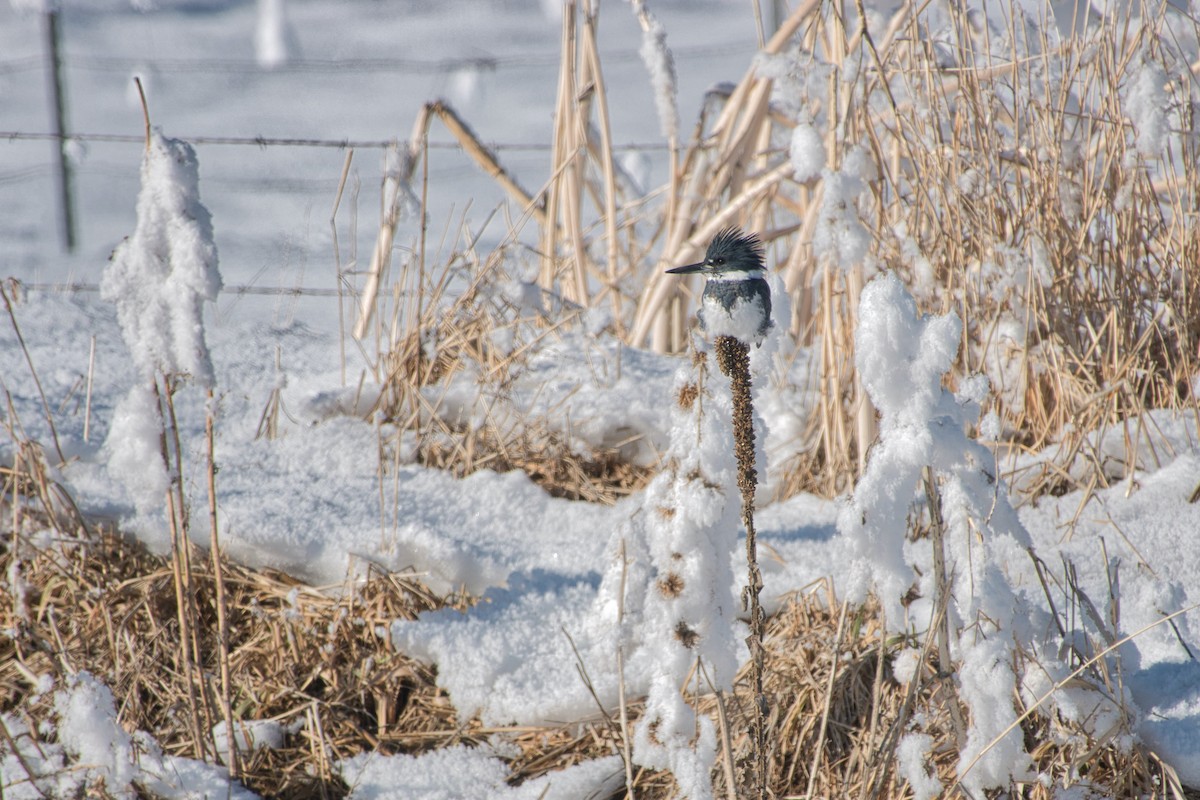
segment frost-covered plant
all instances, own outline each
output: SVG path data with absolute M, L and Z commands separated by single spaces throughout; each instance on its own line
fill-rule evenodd
M 140 514 L 159 508 L 169 483 L 164 459 L 147 456 L 161 452 L 162 418 L 152 387 L 164 376 L 185 377 L 210 390 L 214 382 L 213 366 L 204 333 L 203 304 L 215 300 L 222 286 L 210 214 L 199 198 L 198 163 L 193 148 L 183 141 L 167 137 L 156 129 L 150 134 L 143 162 L 135 231 L 116 247 L 101 282 L 101 297 L 114 304 L 123 337 L 131 353 L 139 378 L 116 410 L 107 443 L 110 469 L 128 488 Z M 161 386 L 158 393 L 169 391 L 169 387 Z
M 968 436 L 967 428 L 979 424 L 980 405 L 988 389 L 984 379 L 967 379 L 959 395 L 942 388 L 941 378 L 951 368 L 959 346 L 962 325 L 956 316 L 922 317 L 899 279 L 889 272 L 863 289 L 856 340 L 856 362 L 869 396 L 880 413 L 880 434 L 861 479 L 838 521 L 839 530 L 851 541 L 855 556 L 845 585 L 850 599 L 861 603 L 872 589 L 880 601 L 889 631 L 934 636 L 944 613 L 949 634 L 948 654 L 961 676 L 956 688 L 971 720 L 959 745 L 959 778 L 972 794 L 1003 785 L 1029 765 L 1012 700 L 1019 689 L 1017 663 L 1019 648 L 1032 638 L 1032 622 L 1004 566 L 1024 560 L 1031 541 L 988 464 L 994 461 L 987 450 Z M 944 540 L 907 541 L 908 519 L 929 468 L 936 478 Z M 906 607 L 901 603 L 915 583 L 917 599 Z M 937 576 L 944 575 L 946 586 L 937 586 Z M 947 603 L 944 612 L 937 607 L 942 596 Z M 935 561 L 944 557 L 943 570 Z
M 183 454 L 173 396 L 186 378 L 207 390 L 206 426 L 208 502 L 218 624 L 217 644 L 221 668 L 222 706 L 227 726 L 233 726 L 228 677 L 228 646 L 224 591 L 219 556 L 214 456 L 214 370 L 204 331 L 204 303 L 215 301 L 222 286 L 210 214 L 199 198 L 198 163 L 191 145 L 148 129 L 135 231 L 116 248 L 101 284 L 102 297 L 115 304 L 123 337 L 132 354 L 138 377 L 124 400 L 118 405 L 106 443 L 109 472 L 129 490 L 139 517 L 152 520 L 165 508 L 175 582 L 182 665 L 189 684 L 192 736 L 197 749 L 204 754 L 212 745 L 200 715 L 200 692 L 193 681 L 199 679 L 199 641 L 194 627 L 199 615 L 193 590 L 189 505 L 183 486 Z M 163 538 L 153 527 L 143 533 L 150 541 Z M 229 765 L 235 775 L 239 770 L 236 749 Z
M 633 757 L 637 763 L 651 768 L 668 769 L 675 776 L 683 796 L 699 800 L 712 797 L 711 773 L 717 751 L 716 732 L 710 718 L 695 713 L 682 694 L 690 678 L 697 681 L 696 690 L 730 690 L 737 669 L 739 648 L 735 631 L 738 604 L 733 592 L 733 559 L 740 509 L 731 488 L 736 485 L 736 465 L 730 445 L 732 440 L 730 391 L 725 379 L 710 372 L 702 356 L 694 369 L 682 367 L 677 374 L 670 444 L 661 473 L 647 487 L 643 508 L 620 533 L 634 555 L 646 553 L 651 567 L 643 585 L 632 584 L 622 635 L 633 646 L 628 650 L 631 670 L 650 675 L 645 711 L 635 728 Z
M 760 602 L 763 580 L 758 562 L 756 529 L 754 519 L 755 497 L 758 480 L 754 409 L 751 388 L 750 352 L 747 342 L 752 336 L 747 332 L 745 339 L 727 335 L 717 336 L 714 343 L 718 365 L 722 374 L 730 379 L 733 449 L 737 466 L 737 482 L 741 497 L 741 520 L 746 537 L 747 583 L 742 595 L 742 605 L 749 615 L 750 634 L 746 641 L 750 651 L 751 678 L 753 693 L 753 709 L 750 716 L 749 733 L 753 762 L 748 771 L 750 778 L 748 789 L 750 794 L 765 799 L 767 788 L 767 706 L 764 691 L 765 653 L 765 613 Z
M 678 135 L 677 81 L 673 55 L 666 42 L 666 29 L 650 10 L 645 0 L 632 0 L 632 9 L 643 30 L 643 37 L 640 55 L 650 76 L 662 135 L 673 142 Z
M 150 135 L 141 170 L 141 186 L 137 206 L 137 222 L 134 232 L 115 248 L 101 285 L 102 299 L 115 304 L 122 333 L 141 375 L 148 378 L 160 373 L 191 376 L 194 381 L 207 388 L 213 381 L 212 364 L 205 338 L 202 313 L 204 301 L 215 301 L 222 285 L 210 214 L 199 198 L 198 164 L 194 150 L 187 142 L 166 137 L 157 129 Z

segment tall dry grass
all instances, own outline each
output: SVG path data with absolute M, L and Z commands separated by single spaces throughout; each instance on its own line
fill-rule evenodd
M 1131 421 L 1153 407 L 1196 413 L 1191 387 L 1200 339 L 1200 315 L 1194 288 L 1200 278 L 1194 109 L 1199 97 L 1192 69 L 1172 36 L 1195 36 L 1195 22 L 1162 4 L 1132 3 L 1110 22 L 1058 32 L 1053 19 L 1030 19 L 1015 4 L 1000 8 L 1003 30 L 990 30 L 977 14 L 905 2 L 890 18 L 863 14 L 861 6 L 810 1 L 799 4 L 733 89 L 709 95 L 686 145 L 670 142 L 670 180 L 644 197 L 633 195 L 614 166 L 607 94 L 595 39 L 597 10 L 587 3 L 567 4 L 550 179 L 539 192 L 528 194 L 445 104 L 433 104 L 420 114 L 410 147 L 409 175 L 418 167 L 430 116 L 440 117 L 483 169 L 493 174 L 522 210 L 511 235 L 533 224 L 541 289 L 579 308 L 604 307 L 612 312 L 611 332 L 630 344 L 671 352 L 684 349 L 693 294 L 661 276 L 664 267 L 694 260 L 717 230 L 734 222 L 760 233 L 791 298 L 790 341 L 818 353 L 809 388 L 816 392 L 808 433 L 786 468 L 785 491 L 842 492 L 852 485 L 875 433 L 874 416 L 853 369 L 853 334 L 858 295 L 865 280 L 882 268 L 901 274 L 929 313 L 956 312 L 964 321 L 964 343 L 956 373 L 989 375 L 1006 446 L 1019 453 L 1051 453 L 1021 484 L 1031 494 L 1104 484 L 1136 465 L 1136 451 L 1153 433 Z M 787 148 L 799 121 L 823 136 L 825 171 L 796 177 Z M 1127 442 L 1124 458 L 1101 460 L 1084 434 L 1124 425 Z M 837 236 L 862 236 L 864 249 L 837 247 Z
M 341 798 L 349 793 L 336 762 L 360 753 L 420 753 L 456 744 L 483 744 L 498 734 L 516 746 L 508 758 L 514 784 L 593 758 L 619 753 L 643 707 L 631 696 L 619 717 L 612 710 L 556 725 L 496 729 L 461 720 L 431 668 L 395 650 L 377 630 L 434 608 L 468 608 L 473 597 L 434 595 L 414 576 L 376 571 L 339 587 L 311 587 L 269 570 L 256 570 L 189 551 L 187 624 L 180 624 L 179 553 L 154 556 L 101 521 L 82 516 L 49 467 L 44 450 L 23 438 L 18 421 L 6 428 L 19 456 L 0 470 L 0 517 L 7 527 L 0 541 L 0 567 L 13 589 L 0 597 L 0 749 L 34 751 L 54 741 L 55 703 L 46 679 L 57 689 L 85 669 L 111 688 L 123 727 L 149 732 L 168 755 L 220 760 L 211 734 L 220 712 L 206 698 L 230 697 L 235 724 L 272 720 L 284 731 L 281 747 L 247 748 L 238 765 L 241 783 L 269 798 Z M 765 706 L 767 789 L 776 796 L 903 798 L 910 790 L 897 768 L 894 752 L 902 736 L 919 731 L 931 738 L 928 766 L 948 787 L 945 797 L 966 796 L 954 783 L 961 709 L 946 663 L 933 649 L 934 638 L 886 637 L 875 606 L 853 608 L 839 601 L 828 580 L 788 596 L 766 623 L 761 687 L 747 663 L 729 695 L 705 693 L 690 698 L 699 710 L 721 721 L 727 756 L 714 778 L 718 792 L 735 797 L 736 767 L 759 757 L 749 721 Z M 1086 785 L 1111 796 L 1182 798 L 1190 791 L 1153 752 L 1133 741 L 1131 716 L 1103 732 L 1047 712 L 1037 701 L 1020 721 L 1038 771 L 1051 779 L 1014 786 L 1024 797 L 1049 800 L 1058 786 Z M 1064 642 L 1071 642 L 1072 690 L 1091 686 L 1099 697 L 1121 698 L 1120 617 L 1098 617 L 1097 606 L 1120 611 L 1119 598 L 1088 598 L 1066 562 L 1060 571 L 1039 562 L 1039 573 Z M 627 777 L 632 796 L 655 800 L 677 796 L 670 774 L 630 768 Z M 5 780 L 20 787 L 36 779 L 45 765 L 28 760 L 6 767 Z M 908 680 L 898 680 L 892 669 L 898 651 L 916 646 L 921 654 Z M 912 517 L 912 538 L 935 535 L 936 515 Z M 102 782 L 86 787 L 90 797 L 116 797 Z
M 999 29 L 963 9 L 904 3 L 888 19 L 866 14 L 862 6 L 813 2 L 800 3 L 737 84 L 709 95 L 687 143 L 669 139 L 669 181 L 643 197 L 630 193 L 614 165 L 605 86 L 595 38 L 597 10 L 588 2 L 567 5 L 549 181 L 536 193 L 527 193 L 445 104 L 428 105 L 418 118 L 408 169 L 415 176 L 431 118 L 440 118 L 472 158 L 499 181 L 521 212 L 507 240 L 536 242 L 537 284 L 556 310 L 535 323 L 541 330 L 574 327 L 588 309 L 604 307 L 611 315 L 609 333 L 634 346 L 683 351 L 695 295 L 662 275 L 664 267 L 695 260 L 718 229 L 734 223 L 756 231 L 767 244 L 790 300 L 791 318 L 778 321 L 794 347 L 813 351 L 808 432 L 783 470 L 783 492 L 839 493 L 854 486 L 875 435 L 874 412 L 853 366 L 858 296 L 869 277 L 884 268 L 900 274 L 928 313 L 956 312 L 964 321 L 959 360 L 949 381 L 984 372 L 992 384 L 1000 448 L 1024 465 L 1009 477 L 1027 497 L 1100 487 L 1140 466 L 1138 452 L 1155 437 L 1143 414 L 1154 408 L 1196 414 L 1192 389 L 1200 327 L 1193 287 L 1200 278 L 1194 109 L 1200 100 L 1192 68 L 1173 36 L 1194 23 L 1162 4 L 1132 3 L 1110 22 L 1058 32 L 1052 19 L 1029 18 L 1014 4 L 1001 10 Z M 875 642 L 871 691 L 859 684 L 853 703 L 835 692 L 837 669 L 811 684 L 794 718 L 772 720 L 772 791 L 808 795 L 896 796 L 906 790 L 894 770 L 895 749 L 903 732 L 926 732 L 936 742 L 929 768 L 955 789 L 954 755 L 967 721 L 953 686 L 949 648 L 928 637 L 917 678 L 902 688 L 886 675 L 893 643 Z M 1058 721 L 1032 706 L 1023 723 L 1039 768 L 1064 786 L 1084 761 L 1097 785 L 1119 793 L 1183 793 L 1183 789 L 1151 752 L 1121 746 L 1122 728 L 1098 737 L 1080 728 L 1063 737 Z M 476 342 L 513 320 L 512 310 L 448 322 L 463 306 L 418 288 L 415 294 L 443 310 L 426 321 L 418 314 L 383 346 L 390 355 L 389 391 L 421 419 L 419 397 L 457 368 L 513 375 L 521 369 L 520 357 L 489 366 L 486 348 L 452 350 L 440 368 L 420 363 L 422 337 L 469 331 Z M 437 422 L 447 442 L 435 463 L 460 471 L 491 462 L 515 448 L 486 441 L 475 427 L 451 429 Z M 799 175 L 788 151 L 793 132 L 803 124 L 820 136 L 824 168 Z M 486 277 L 501 266 L 488 256 L 466 282 L 472 309 L 492 303 Z M 1124 429 L 1124 455 L 1101 455 L 1094 438 L 1115 427 Z M 1084 659 L 1081 681 L 1107 691 L 1106 659 Z M 762 755 L 743 736 L 724 763 L 748 761 Z M 787 755 L 803 714 L 805 756 Z M 726 730 L 747 730 L 748 720 L 735 709 Z M 1028 796 L 1051 796 L 1045 784 L 1017 787 Z M 705 698 L 714 715 L 723 716 L 719 698 Z

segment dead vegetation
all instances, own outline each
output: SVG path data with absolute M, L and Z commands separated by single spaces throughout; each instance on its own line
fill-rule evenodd
M 1019 478 L 1028 495 L 1106 486 L 1138 466 L 1138 448 L 1155 448 L 1155 431 L 1132 422 L 1150 408 L 1197 414 L 1191 389 L 1200 338 L 1197 208 L 1194 72 L 1169 34 L 1172 24 L 1196 25 L 1164 4 L 1132 2 L 1115 22 L 1053 33 L 1054 19 L 1034 19 L 1015 4 L 1003 9 L 1005 36 L 992 35 L 983 20 L 951 7 L 934 22 L 923 6 L 905 3 L 890 17 L 862 16 L 862 5 L 799 3 L 733 88 L 710 92 L 687 141 L 671 133 L 668 182 L 640 195 L 614 163 L 603 74 L 595 40 L 599 9 L 583 1 L 566 5 L 550 180 L 537 192 L 527 192 L 445 102 L 424 107 L 387 188 L 379 242 L 391 244 L 404 208 L 423 215 L 430 187 L 423 178 L 429 126 L 438 119 L 516 204 L 505 242 L 536 239 L 529 279 L 548 301 L 543 328 L 579 326 L 581 315 L 601 309 L 608 317 L 606 331 L 633 346 L 677 352 L 685 349 L 691 300 L 682 282 L 662 280 L 662 268 L 692 261 L 719 228 L 736 223 L 759 234 L 791 299 L 790 344 L 814 349 L 808 430 L 781 471 L 783 492 L 844 493 L 860 473 L 875 433 L 874 413 L 853 369 L 855 316 L 864 281 L 883 268 L 900 273 L 926 313 L 956 312 L 964 321 L 964 343 L 951 380 L 982 372 L 990 379 L 1004 447 L 1014 454 L 1042 454 Z M 401 398 L 435 379 L 446 363 L 417 365 L 415 343 L 442 337 L 443 317 L 427 318 L 445 288 L 423 228 L 397 284 L 410 303 L 378 340 L 391 396 Z M 797 174 L 787 151 L 797 126 L 810 128 L 823 157 L 812 174 Z M 493 258 L 473 254 L 473 234 L 452 258 L 472 262 L 471 291 L 498 268 Z M 1097 456 L 1087 434 L 1119 428 L 1126 439 L 1122 455 Z M 379 285 L 388 258 L 372 262 L 368 287 Z M 472 364 L 483 356 L 469 349 L 457 351 Z M 472 468 L 459 452 L 459 472 Z M 484 355 L 485 375 L 497 365 Z
M 435 685 L 429 668 L 389 649 L 376 632 L 397 619 L 412 619 L 422 610 L 465 603 L 465 599 L 433 597 L 418 581 L 402 575 L 373 573 L 369 579 L 331 591 L 306 586 L 281 574 L 223 563 L 229 633 L 229 676 L 236 720 L 275 720 L 290 732 L 280 749 L 259 748 L 241 755 L 242 783 L 267 797 L 343 797 L 347 790 L 334 770 L 334 761 L 368 748 L 392 752 L 417 751 L 463 739 L 448 701 Z M 26 538 L 46 523 L 36 515 L 24 516 L 22 528 L 0 547 L 0 560 L 25 586 L 23 597 L 0 594 L 0 623 L 9 633 L 0 643 L 0 711 L 26 718 L 30 731 L 53 718 L 52 692 L 28 703 L 44 675 L 62 689 L 68 677 L 86 669 L 112 690 L 123 726 L 150 732 L 166 754 L 218 761 L 210 731 L 220 721 L 216 589 L 211 564 L 198 553 L 193 559 L 192 584 L 202 680 L 192 680 L 182 661 L 174 572 L 170 556 L 153 556 L 140 544 L 102 526 L 72 532 L 49 530 L 58 544 L 34 548 Z M 201 697 L 194 712 L 189 697 Z
M 500 738 L 516 748 L 507 758 L 514 784 L 591 759 L 618 754 L 642 707 L 633 697 L 618 717 L 614 709 L 559 725 L 487 728 L 475 720 L 464 722 L 436 681 L 436 669 L 393 649 L 387 632 L 392 622 L 440 608 L 467 609 L 475 598 L 433 595 L 416 576 L 368 569 L 363 577 L 332 587 L 311 587 L 281 574 L 220 560 L 224 591 L 219 594 L 212 560 L 195 551 L 190 561 L 190 626 L 180 626 L 175 557 L 155 554 L 101 522 L 85 520 L 50 476 L 36 446 L 16 466 L 4 469 L 0 511 L 10 527 L 0 546 L 0 568 L 16 590 L 0 595 L 0 723 L 0 749 L 55 741 L 55 693 L 84 670 L 111 689 L 122 728 L 149 732 L 165 753 L 220 763 L 213 727 L 221 720 L 220 619 L 227 621 L 228 691 L 237 724 L 276 721 L 285 733 L 278 746 L 246 748 L 235 768 L 244 786 L 271 798 L 341 798 L 349 793 L 336 764 L 359 753 L 417 754 L 455 745 L 480 746 Z M 875 605 L 855 608 L 839 601 L 826 580 L 787 596 L 765 623 L 763 685 L 759 688 L 748 663 L 737 676 L 733 693 L 691 696 L 691 702 L 722 725 L 725 755 L 713 778 L 719 795 L 733 797 L 739 774 L 757 760 L 749 726 L 760 690 L 766 699 L 767 787 L 775 797 L 907 798 L 912 790 L 897 768 L 896 749 L 903 735 L 918 733 L 928 737 L 926 768 L 948 787 L 945 797 L 968 797 L 955 782 L 963 708 L 952 671 L 940 665 L 930 637 L 884 637 Z M 1088 719 L 1073 722 L 1016 698 L 1027 747 L 1043 780 L 1011 787 L 1022 797 L 1050 800 L 1058 787 L 1084 786 L 1104 796 L 1171 798 L 1197 796 L 1131 735 L 1131 717 L 1117 704 L 1121 724 L 1094 732 Z M 1063 640 L 1071 643 L 1072 690 L 1091 687 L 1097 697 L 1119 698 L 1120 659 L 1112 649 L 1120 621 L 1081 623 L 1095 605 L 1067 575 L 1057 576 L 1039 562 L 1046 589 L 1069 601 L 1056 612 Z M 670 774 L 633 768 L 628 773 L 632 795 L 650 800 L 676 796 Z M 910 661 L 908 678 L 897 679 L 893 662 L 906 650 Z M 927 536 L 928 521 L 918 514 L 910 522 L 913 537 Z M 93 785 L 88 796 L 113 797 L 103 785 Z M 185 668 L 193 652 L 198 669 Z
M 250 789 L 271 798 L 340 798 L 348 794 L 335 763 L 359 753 L 421 753 L 458 744 L 482 745 L 498 734 L 520 751 L 509 760 L 513 784 L 621 750 L 621 722 L 611 710 L 569 724 L 498 729 L 458 721 L 457 711 L 435 683 L 436 670 L 395 651 L 379 629 L 428 609 L 469 606 L 470 597 L 435 598 L 411 576 L 371 572 L 366 579 L 320 590 L 270 572 L 224 563 L 230 633 L 230 678 L 238 721 L 275 720 L 287 731 L 281 747 L 251 749 L 241 754 L 241 781 Z M 25 721 L 29 732 L 55 720 L 53 698 L 40 676 L 52 676 L 56 690 L 73 674 L 86 669 L 113 691 L 122 727 L 150 732 L 166 753 L 215 760 L 212 740 L 196 741 L 192 733 L 219 721 L 214 579 L 205 559 L 193 559 L 204 684 L 189 686 L 179 662 L 180 644 L 170 557 L 150 555 L 142 546 L 103 528 L 53 532 L 58 544 L 33 548 L 26 538 L 49 520 L 26 506 L 20 535 L 7 539 L 0 551 L 0 568 L 19 572 L 24 595 L 0 594 L 0 627 L 9 632 L 0 642 L 0 714 Z M 898 682 L 892 672 L 892 657 L 908 642 L 881 638 L 875 608 L 847 609 L 824 584 L 791 595 L 767 622 L 765 660 L 770 790 L 777 796 L 905 798 L 910 790 L 895 768 L 895 748 L 901 734 L 920 730 L 932 738 L 930 767 L 952 786 L 957 749 L 947 704 L 957 702 L 928 652 L 909 683 Z M 1063 720 L 1037 712 L 1025 722 L 1025 735 L 1039 770 L 1054 782 L 1015 787 L 1024 798 L 1052 798 L 1055 786 L 1086 785 L 1106 796 L 1191 797 L 1152 752 L 1122 747 L 1119 729 L 1099 738 Z M 731 736 L 729 762 L 740 767 L 752 758 L 747 726 L 755 692 L 748 665 L 739 676 L 733 696 L 693 698 L 703 712 L 716 716 L 724 703 Z M 650 800 L 675 796 L 670 774 L 633 769 L 635 796 Z M 195 689 L 204 699 L 199 727 L 189 719 L 187 695 Z M 716 787 L 725 792 L 727 772 L 718 770 Z M 641 706 L 631 701 L 628 718 L 636 720 Z M 1082 680 L 1104 680 L 1093 669 Z M 110 797 L 101 786 L 89 796 Z
M 410 435 L 416 440 L 414 457 L 417 462 L 463 476 L 484 468 L 500 472 L 519 468 L 553 496 L 610 504 L 644 485 L 651 473 L 650 467 L 621 457 L 620 447 L 634 442 L 623 442 L 612 448 L 574 448 L 558 414 L 531 413 L 529 380 L 525 378 L 530 358 L 578 320 L 579 310 L 513 275 L 517 271 L 504 260 L 520 258 L 515 246 L 498 249 L 481 262 L 473 251 L 455 247 L 432 281 L 423 282 L 417 270 L 406 269 L 393 311 L 387 350 L 381 362 L 385 376 L 378 408 L 401 436 Z

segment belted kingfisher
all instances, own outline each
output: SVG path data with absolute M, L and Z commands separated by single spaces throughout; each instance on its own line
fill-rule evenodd
M 754 342 L 759 346 L 772 326 L 770 289 L 763 275 L 765 269 L 761 242 L 757 234 L 748 234 L 731 226 L 719 232 L 710 243 L 703 262 L 669 269 L 666 273 L 677 274 L 704 273 L 707 278 L 698 315 L 702 328 L 711 336 L 731 335 L 745 343 Z

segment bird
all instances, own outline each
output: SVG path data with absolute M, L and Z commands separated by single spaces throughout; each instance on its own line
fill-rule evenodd
M 751 341 L 760 346 L 773 324 L 771 318 L 772 305 L 770 289 L 764 277 L 765 269 L 762 244 L 758 236 L 735 227 L 729 227 L 720 231 L 710 242 L 703 262 L 666 269 L 669 274 L 703 273 L 707 277 L 698 315 L 702 329 L 712 337 L 732 336 L 747 344 Z

